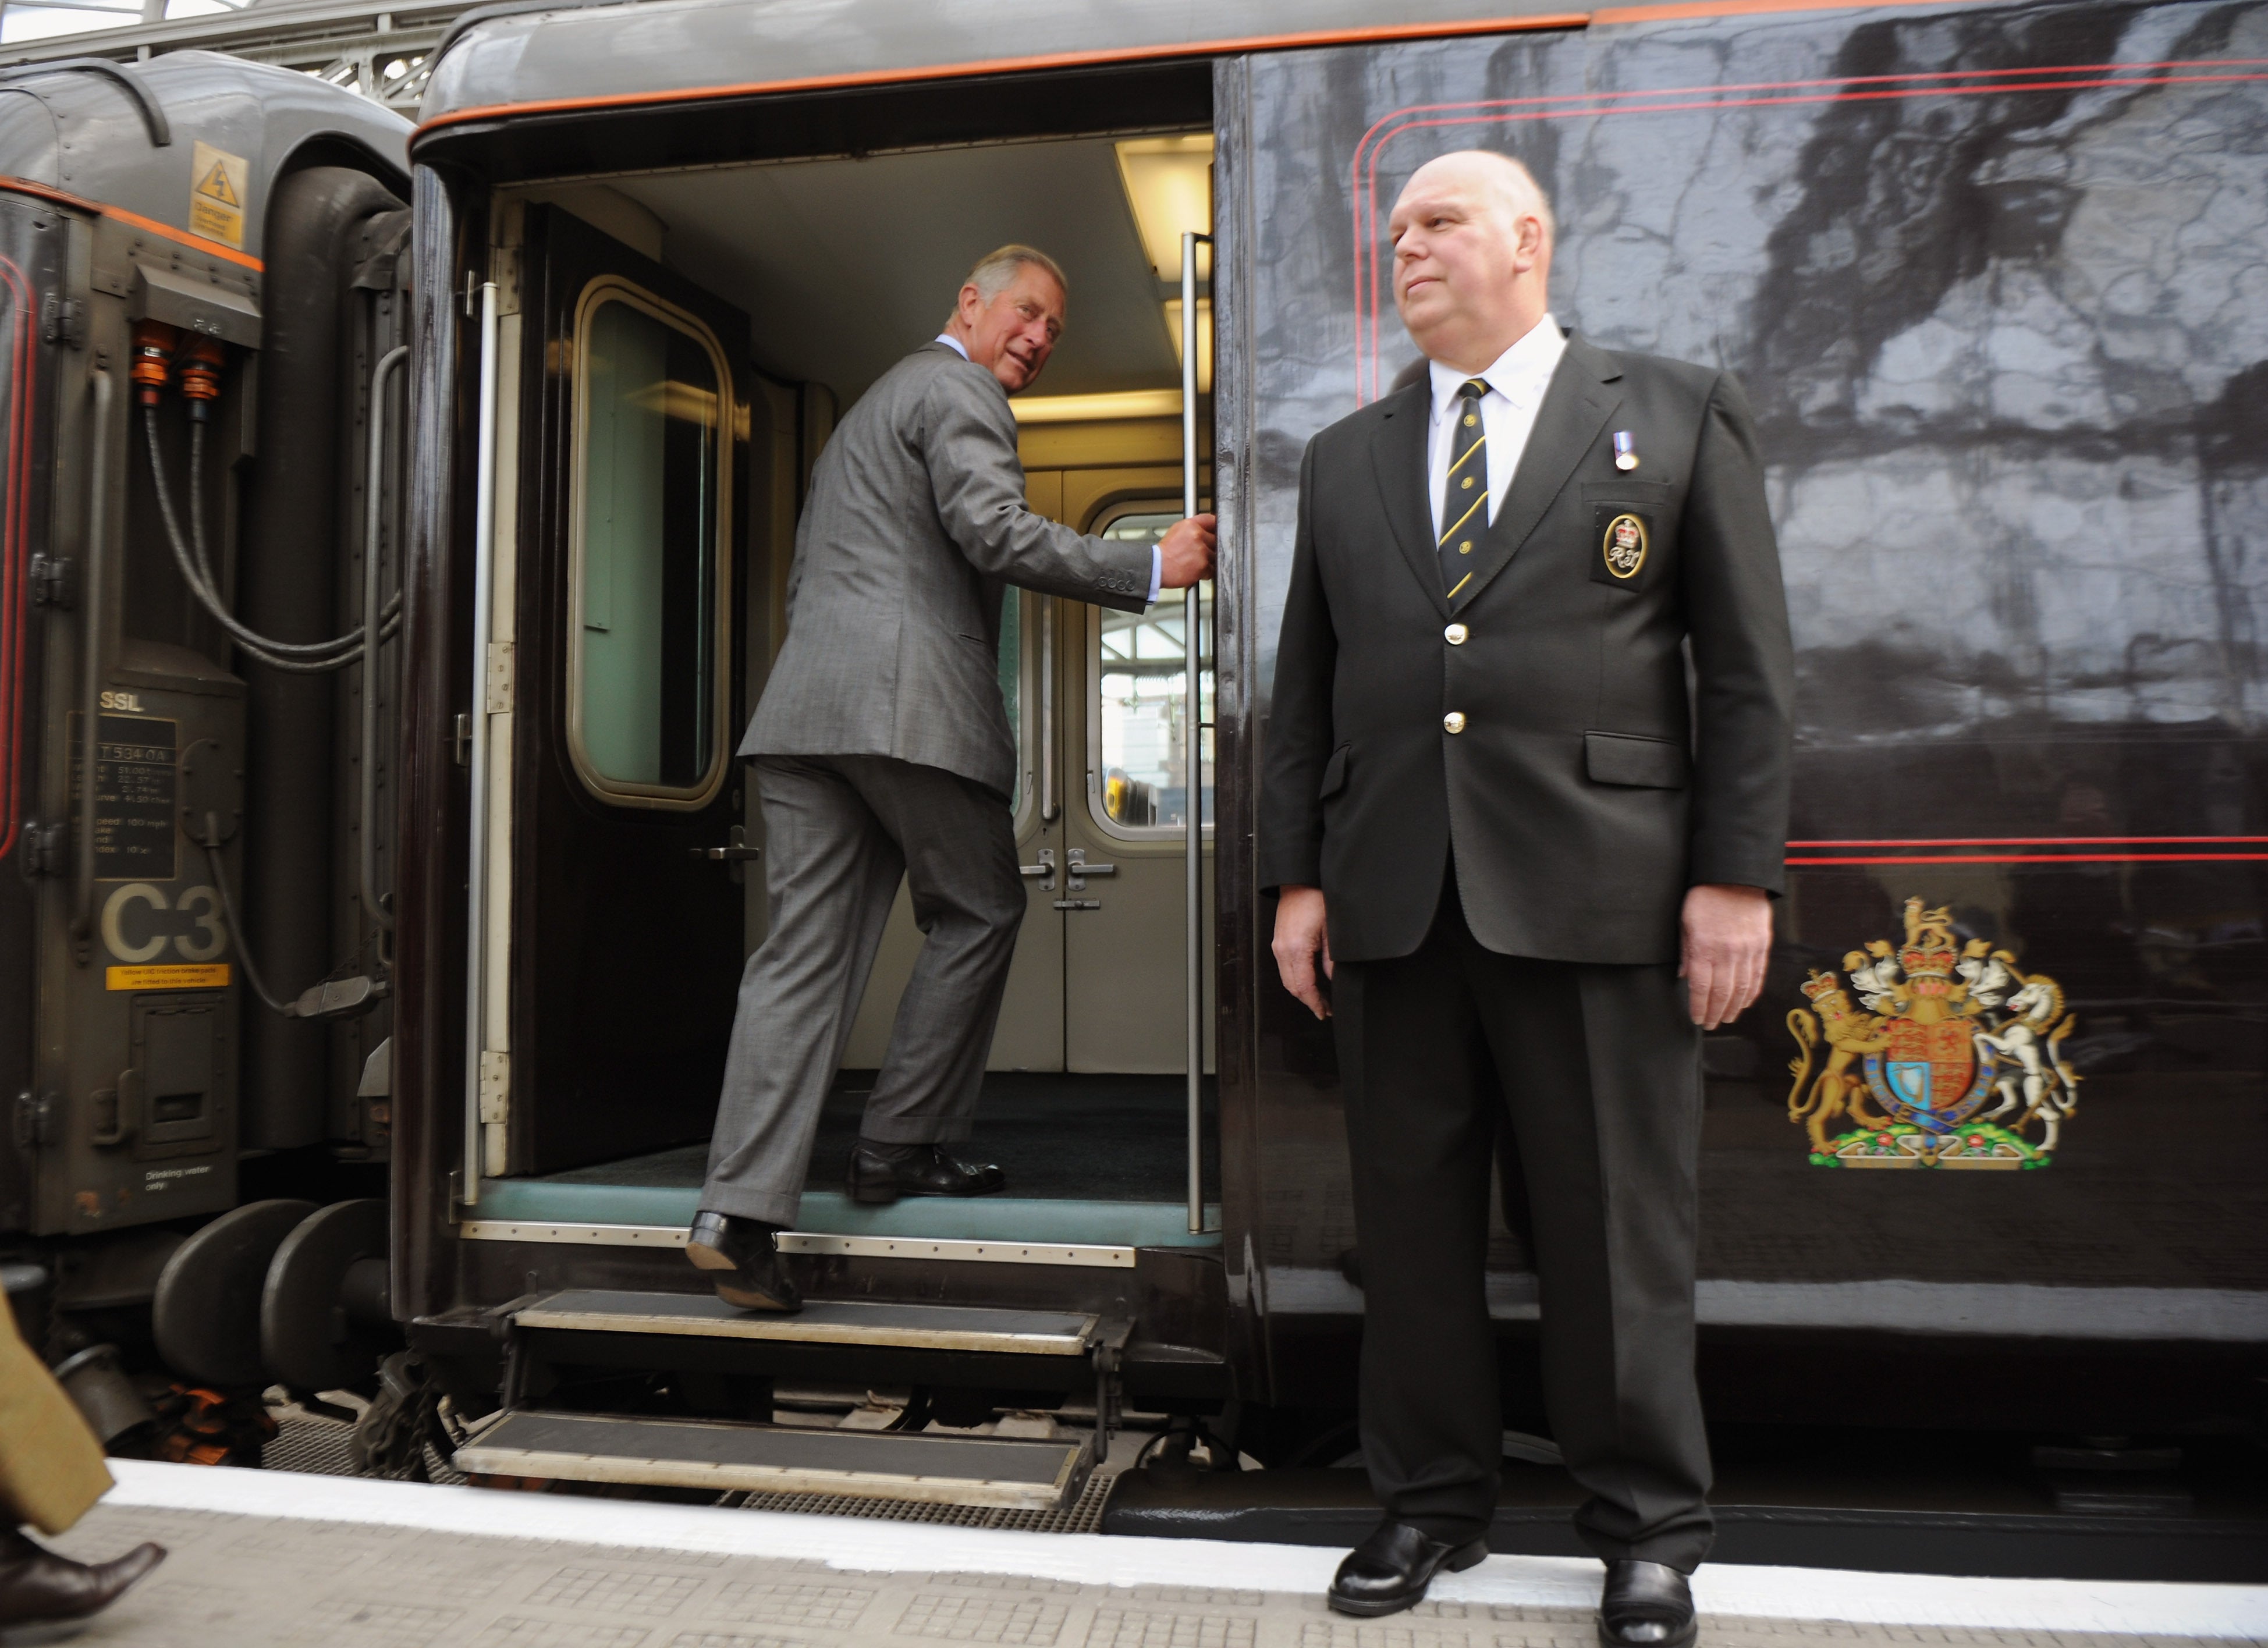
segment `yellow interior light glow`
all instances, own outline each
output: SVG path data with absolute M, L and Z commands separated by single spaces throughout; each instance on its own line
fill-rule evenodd
M 1145 248 L 1158 280 L 1177 283 L 1181 278 L 1182 232 L 1210 233 L 1211 224 L 1211 167 L 1214 153 L 1214 138 L 1208 133 L 1124 140 L 1116 144 L 1116 158 L 1126 196 Z M 1197 250 L 1199 279 L 1211 278 L 1211 247 L 1201 244 Z

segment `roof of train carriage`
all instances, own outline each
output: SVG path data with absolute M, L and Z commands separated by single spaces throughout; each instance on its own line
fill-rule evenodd
M 126 75 L 50 63 L 11 69 L 0 81 L 0 187 L 14 186 L 88 207 L 251 268 L 260 267 L 269 187 L 291 159 L 312 143 L 346 143 L 365 152 L 406 195 L 409 122 L 371 101 L 301 73 L 211 52 L 182 50 L 122 68 Z M 242 192 L 240 245 L 224 245 L 193 232 L 192 200 L 200 186 L 227 195 Z
M 468 15 L 438 48 L 420 114 L 420 134 L 512 115 L 589 111 L 764 93 L 884 85 L 978 75 L 1196 58 L 1246 49 L 1583 26 L 1594 17 L 1559 0 L 1406 0 L 1388 9 L 1372 0 L 1119 0 L 1107 7 L 1066 4 L 1061 0 L 662 0 L 582 5 L 508 1 Z

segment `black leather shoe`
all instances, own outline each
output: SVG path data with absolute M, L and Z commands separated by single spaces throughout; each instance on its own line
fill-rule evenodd
M 865 1204 L 887 1204 L 903 1196 L 972 1196 L 996 1193 L 1005 1188 L 1005 1174 L 996 1164 L 961 1164 L 936 1144 L 884 1144 L 861 1138 L 850 1156 L 847 1176 L 847 1191 L 854 1202 Z
M 60 1556 L 13 1529 L 0 1533 L 0 1642 L 12 1644 L 55 1640 L 70 1633 L 70 1622 L 86 1619 L 104 1608 L 166 1558 L 164 1547 L 146 1542 L 112 1562 L 87 1565 Z
M 1605 1648 L 1684 1648 L 1695 1640 L 1697 1625 L 1686 1574 L 1660 1563 L 1623 1558 L 1609 1563 L 1598 1620 L 1598 1636 Z
M 1344 1614 L 1366 1617 L 1384 1615 L 1407 1609 L 1424 1599 L 1432 1578 L 1440 1571 L 1461 1571 L 1482 1562 L 1488 1553 L 1484 1538 L 1461 1543 L 1435 1540 L 1408 1523 L 1389 1519 L 1381 1523 L 1339 1566 L 1327 1596 L 1330 1608 Z
M 687 1254 L 696 1268 L 720 1273 L 714 1277 L 715 1291 L 725 1301 L 739 1309 L 794 1313 L 802 1304 L 799 1291 L 788 1277 L 776 1243 L 776 1228 L 757 1220 L 704 1210 L 698 1212 L 688 1233 Z

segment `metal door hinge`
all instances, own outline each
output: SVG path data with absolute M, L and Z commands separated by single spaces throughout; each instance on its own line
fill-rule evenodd
M 1068 890 L 1073 892 L 1085 891 L 1088 876 L 1112 877 L 1117 873 L 1117 865 L 1108 864 L 1091 864 L 1085 861 L 1085 849 L 1073 848 L 1068 850 L 1066 869 L 1069 879 Z M 1094 905 L 1085 905 L 1080 908 L 1100 908 Z
M 29 573 L 32 600 L 34 605 L 49 606 L 66 610 L 73 607 L 75 596 L 75 563 L 71 557 L 35 554 L 31 557 Z
M 26 1089 L 17 1097 L 14 1121 L 14 1137 L 18 1149 L 51 1146 L 59 1141 L 61 1131 L 61 1105 L 59 1096 L 52 1092 L 38 1095 Z
M 516 672 L 514 643 L 493 642 L 488 646 L 484 706 L 487 714 L 509 713 L 514 707 Z
M 65 343 L 75 349 L 84 347 L 86 340 L 86 305 L 82 300 L 64 298 L 51 292 L 42 300 L 42 339 L 48 343 Z
M 1057 890 L 1057 874 L 1055 849 L 1043 847 L 1037 850 L 1038 864 L 1019 864 L 1020 875 L 1027 879 L 1042 879 L 1042 890 L 1050 893 Z
M 506 1122 L 508 1110 L 510 1063 L 508 1052 L 485 1049 L 480 1054 L 479 1095 L 479 1119 L 483 1125 L 498 1125 Z
M 21 861 L 24 875 L 33 877 L 63 873 L 66 867 L 67 851 L 67 827 L 60 822 L 43 826 L 34 822 L 27 822 L 24 828 L 21 849 Z
M 472 732 L 471 716 L 468 711 L 455 714 L 452 739 L 454 763 L 460 767 L 468 766 Z

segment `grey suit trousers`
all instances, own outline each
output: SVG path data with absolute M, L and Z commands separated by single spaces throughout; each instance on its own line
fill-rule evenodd
M 1018 869 L 1009 805 L 998 792 L 946 770 L 879 755 L 764 755 L 753 761 L 766 829 L 769 934 L 745 967 L 701 1208 L 784 1226 L 794 1223 L 820 1119 L 902 877 L 925 939 L 896 1016 L 884 1063 L 865 1111 L 862 1135 L 882 1143 L 931 1143 L 967 1138 L 1027 901 Z

